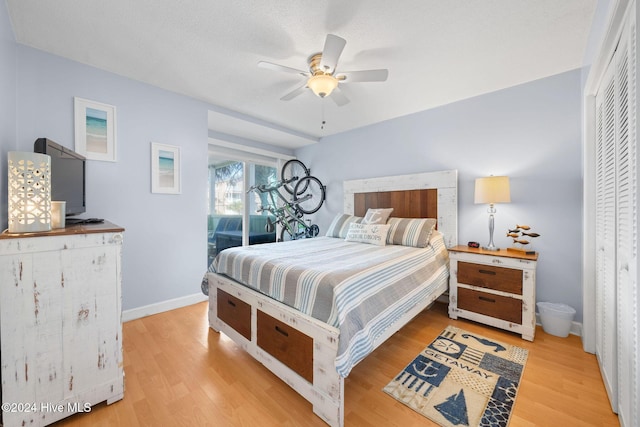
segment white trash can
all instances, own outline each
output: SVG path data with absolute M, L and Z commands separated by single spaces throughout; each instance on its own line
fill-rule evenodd
M 569 333 L 573 319 L 577 311 L 568 305 L 560 303 L 542 302 L 538 302 L 537 305 L 540 315 L 542 325 L 545 332 L 558 337 L 567 337 Z

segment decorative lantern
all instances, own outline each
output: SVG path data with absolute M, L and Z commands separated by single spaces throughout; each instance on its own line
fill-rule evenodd
M 49 155 L 27 152 L 8 152 L 8 232 L 13 233 L 51 231 L 51 176 L 50 171 L 51 159 Z

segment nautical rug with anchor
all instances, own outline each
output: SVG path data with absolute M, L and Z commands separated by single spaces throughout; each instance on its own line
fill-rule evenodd
M 421 414 L 443 426 L 507 426 L 509 421 L 528 354 L 528 350 L 496 341 L 449 325 L 445 330 L 387 385 L 382 390 L 396 399 Z

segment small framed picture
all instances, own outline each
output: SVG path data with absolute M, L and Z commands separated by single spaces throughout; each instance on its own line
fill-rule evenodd
M 116 154 L 116 110 L 115 106 L 89 100 L 77 97 L 74 98 L 75 151 L 80 154 L 91 160 L 111 161 L 113 162 L 117 161 Z
M 151 142 L 151 184 L 152 193 L 177 194 L 181 194 L 181 180 L 180 165 L 181 161 L 180 154 L 180 147 Z

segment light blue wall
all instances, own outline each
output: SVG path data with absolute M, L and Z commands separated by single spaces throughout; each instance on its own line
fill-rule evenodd
M 19 151 L 32 151 L 35 138 L 47 137 L 69 148 L 74 149 L 73 96 L 115 105 L 117 114 L 117 162 L 87 161 L 87 217 L 101 217 L 126 228 L 123 253 L 123 309 L 130 309 L 199 292 L 201 278 L 206 269 L 206 205 L 207 183 L 207 105 L 202 102 L 17 44 L 17 142 Z M 182 159 L 182 195 L 152 194 L 150 180 L 151 141 L 180 147 Z
M 519 86 L 484 95 L 322 139 L 318 144 L 300 149 L 295 152 L 327 186 L 327 203 L 316 215 L 316 220 L 324 231 L 335 214 L 342 211 L 342 180 L 406 174 L 456 168 L 459 173 L 459 243 L 464 244 L 471 240 L 486 244 L 488 240 L 487 206 L 473 204 L 474 178 L 491 175 L 510 175 L 512 203 L 497 205 L 495 240 L 497 245 L 506 248 L 512 243 L 506 236 L 506 229 L 517 224 L 527 224 L 542 237 L 535 239 L 533 248 L 540 253 L 537 281 L 537 301 L 565 302 L 578 310 L 576 321 L 582 318 L 581 269 L 582 178 L 581 173 L 581 71 L 575 70 Z
M 15 85 L 16 81 L 16 46 L 13 32 L 6 7 L 6 2 L 1 2 L 0 7 L 0 213 L 0 231 L 7 228 L 7 158 L 6 153 L 16 149 L 16 113 L 15 109 L 16 97 Z

